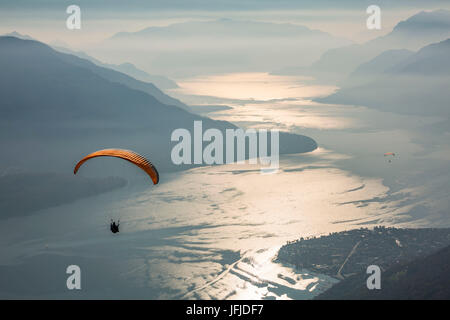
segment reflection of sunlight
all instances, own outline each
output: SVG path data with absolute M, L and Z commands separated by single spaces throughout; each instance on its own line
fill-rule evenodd
M 232 109 L 209 114 L 212 119 L 230 121 L 238 125 L 254 128 L 277 128 L 283 130 L 288 130 L 294 127 L 303 128 L 326 129 L 343 129 L 352 127 L 354 128 L 359 125 L 349 117 L 345 117 L 336 113 L 334 107 L 307 105 L 301 106 L 297 102 L 277 102 L 274 108 L 275 103 L 269 102 L 262 104 L 246 104 L 243 108 L 237 107 Z M 296 103 L 299 105 L 292 105 L 292 103 Z
M 329 94 L 336 88 L 329 86 L 305 85 L 305 81 L 312 80 L 309 77 L 272 75 L 267 73 L 233 73 L 229 74 L 199 77 L 178 81 L 180 88 L 173 91 L 179 94 L 185 94 L 209 96 L 232 99 L 250 99 L 267 101 L 273 99 L 298 98 L 303 98 L 314 97 Z
M 178 81 L 180 88 L 172 91 L 175 96 L 182 99 L 188 95 L 192 104 L 203 104 L 204 96 L 213 97 L 223 101 L 217 101 L 218 104 L 225 104 L 234 108 L 211 113 L 207 115 L 216 120 L 223 120 L 232 122 L 242 127 L 250 128 L 276 128 L 281 130 L 290 131 L 292 127 L 318 129 L 337 129 L 354 128 L 359 126 L 353 119 L 342 114 L 342 108 L 314 103 L 308 99 L 332 93 L 337 88 L 330 86 L 321 86 L 306 83 L 312 78 L 298 76 L 283 76 L 257 72 L 253 73 L 236 73 L 199 77 Z M 347 110 L 352 108 L 347 106 Z

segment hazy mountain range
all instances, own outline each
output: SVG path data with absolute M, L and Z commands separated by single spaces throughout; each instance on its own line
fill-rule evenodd
M 389 34 L 372 40 L 362 44 L 354 44 L 328 50 L 315 62 L 310 67 L 304 68 L 286 68 L 277 73 L 306 73 L 334 83 L 342 80 L 360 65 L 369 61 L 385 51 L 398 49 L 417 50 L 426 45 L 450 38 L 450 11 L 446 10 L 437 10 L 429 12 L 423 11 L 397 24 Z
M 159 95 L 159 89 L 165 90 L 168 89 L 178 88 L 176 82 L 166 77 L 158 75 L 151 75 L 128 62 L 122 63 L 117 65 L 113 64 L 104 63 L 99 60 L 92 57 L 82 51 L 70 49 L 69 45 L 61 41 L 56 40 L 49 43 L 48 44 L 54 49 L 61 52 L 73 55 L 92 62 L 98 66 L 114 70 L 125 74 L 138 80 L 154 84 L 158 89 L 153 91 L 153 95 Z M 5 36 L 15 37 L 24 40 L 37 40 L 29 36 L 14 31 L 3 35 Z M 176 100 L 174 99 L 172 103 Z
M 142 174 L 139 170 L 116 161 L 94 161 L 84 168 L 80 178 L 72 175 L 73 166 L 83 156 L 98 149 L 115 147 L 131 149 L 148 156 L 160 172 L 185 169 L 192 166 L 177 166 L 172 163 L 170 156 L 173 144 L 169 138 L 174 129 L 183 128 L 193 131 L 194 120 L 202 120 L 204 131 L 209 128 L 216 128 L 222 131 L 235 126 L 228 122 L 216 121 L 191 113 L 177 106 L 163 104 L 161 100 L 170 101 L 175 100 L 167 96 L 161 99 L 162 92 L 151 84 L 136 80 L 122 73 L 96 65 L 90 61 L 71 55 L 58 52 L 40 42 L 9 37 L 0 37 L 0 98 L 0 144 L 5 152 L 0 154 L 0 169 L 2 173 L 0 187 L 5 196 L 0 199 L 0 207 L 4 209 L 4 216 L 11 212 L 24 213 L 114 189 L 124 185 L 123 180 L 103 180 L 103 176 L 133 177 Z M 304 136 L 280 133 L 280 153 L 294 153 L 312 151 L 317 147 L 316 141 Z M 19 173 L 8 173 L 10 168 L 19 168 Z M 18 197 L 8 197 L 18 190 L 22 190 Z M 51 196 L 57 191 L 59 200 L 55 201 Z M 158 99 L 153 96 L 154 92 L 160 93 Z M 83 179 L 84 175 L 98 179 Z
M 12 165 L 36 170 L 40 169 L 67 172 L 71 172 L 74 162 L 82 156 L 99 148 L 114 147 L 125 147 L 148 155 L 161 171 L 181 168 L 172 164 L 170 153 L 173 145 L 169 139 L 173 130 L 179 128 L 192 129 L 194 120 L 202 120 L 204 129 L 211 128 L 223 129 L 236 127 L 228 122 L 216 121 L 193 114 L 173 105 L 164 104 L 150 94 L 146 83 L 140 82 L 116 71 L 100 67 L 86 60 L 70 55 L 57 52 L 46 45 L 35 41 L 23 40 L 12 37 L 0 37 L 0 67 L 2 71 L 0 78 L 0 94 L 2 101 L 0 108 L 0 143 L 8 152 L 1 155 L 1 163 L 5 166 Z M 310 151 L 317 147 L 315 142 L 307 137 L 283 134 L 280 143 L 280 152 L 284 153 Z
M 164 93 L 150 81 L 152 76 L 130 64 L 106 64 L 84 53 L 58 47 L 63 53 L 23 35 L 13 32 L 10 36 L 0 37 L 0 94 L 2 101 L 0 108 L 0 142 L 5 151 L 0 157 L 0 169 L 19 167 L 31 173 L 44 172 L 70 173 L 76 160 L 88 153 L 101 148 L 118 147 L 133 149 L 148 156 L 162 172 L 188 168 L 173 165 L 170 156 L 172 145 L 169 135 L 177 128 L 192 129 L 194 120 L 203 120 L 204 130 L 211 128 L 236 128 L 231 123 L 213 120 L 194 114 L 188 106 Z M 388 111 L 449 117 L 450 113 L 447 104 L 450 98 L 447 88 L 450 76 L 450 39 L 430 44 L 429 41 L 442 38 L 449 32 L 449 11 L 440 10 L 432 12 L 422 12 L 398 24 L 390 34 L 362 45 L 353 45 L 327 51 L 313 67 L 329 65 L 331 72 L 344 69 L 347 76 L 341 83 L 341 89 L 320 102 L 363 105 Z M 316 43 L 306 54 L 317 55 L 328 47 L 338 46 L 348 41 L 334 38 L 325 33 L 294 25 L 250 22 L 223 19 L 214 21 L 181 23 L 165 27 L 151 27 L 136 33 L 119 33 L 106 42 L 130 50 L 134 45 L 163 42 L 173 44 L 173 57 L 157 50 L 153 58 L 175 59 L 174 63 L 190 68 L 202 64 L 208 73 L 216 67 L 227 68 L 227 60 L 239 69 L 241 62 L 248 66 L 258 68 L 258 56 L 264 56 L 264 60 L 270 61 L 286 52 L 295 54 L 310 41 Z M 315 149 L 318 145 L 311 139 L 300 135 L 282 134 L 280 153 L 306 152 Z M 101 165 L 94 163 L 86 169 L 89 174 L 105 173 L 110 176 L 125 170 L 112 161 Z M 212 61 L 204 60 L 197 53 L 206 47 L 205 54 Z M 191 53 L 198 60 L 196 64 L 188 62 Z M 225 47 L 228 58 L 216 53 Z M 334 59 L 342 53 L 347 62 Z M 256 64 L 244 63 L 246 58 L 251 58 Z M 235 54 L 239 56 L 239 61 L 228 59 Z M 174 50 L 179 46 L 187 46 L 187 50 Z M 149 47 L 143 46 L 142 53 L 146 54 Z M 415 52 L 425 41 L 428 45 Z M 129 75 L 138 74 L 141 81 Z M 105 185 L 101 190 L 109 190 L 111 186 Z M 291 39 L 302 39 L 296 42 Z
M 227 19 L 219 19 L 208 21 L 193 21 L 174 24 L 162 27 L 151 27 L 135 32 L 120 32 L 97 46 L 93 47 L 89 52 L 93 52 L 97 57 L 107 56 L 115 61 L 122 61 L 130 59 L 146 70 L 159 74 L 181 76 L 187 76 L 203 74 L 254 71 L 269 71 L 281 65 L 309 65 L 324 51 L 351 43 L 349 40 L 338 38 L 324 32 L 293 24 L 246 21 Z
M 126 185 L 126 180 L 117 177 L 99 178 L 75 177 L 69 173 L 65 174 L 59 173 L 31 173 L 27 173 L 13 174 L 0 176 L 0 218 L 7 218 L 20 215 L 27 214 L 36 210 L 43 209 L 73 201 L 85 197 L 97 195 L 101 193 L 110 191 L 122 187 Z
M 381 54 L 370 61 L 358 67 L 344 83 L 343 87 L 332 95 L 317 100 L 321 102 L 369 106 L 381 110 L 407 114 L 417 114 L 450 118 L 450 108 L 448 104 L 450 97 L 448 86 L 450 82 L 450 39 L 447 40 L 426 46 L 415 53 L 407 51 L 388 51 Z
M 70 51 L 66 50 L 67 55 L 61 57 L 69 59 L 69 62 L 90 70 L 107 80 L 123 84 L 133 89 L 140 90 L 147 93 L 155 98 L 162 103 L 168 105 L 173 105 L 184 109 L 190 111 L 188 106 L 183 103 L 179 100 L 169 96 L 163 92 L 151 82 L 149 82 L 138 80 L 130 76 L 126 73 L 119 70 L 123 69 L 134 70 L 133 72 L 135 73 L 140 71 L 131 64 L 126 63 L 119 66 L 107 64 L 101 62 L 81 52 L 74 54 Z M 81 58 L 79 60 L 75 57 Z M 141 72 L 146 74 L 145 72 L 141 71 Z M 174 83 L 175 87 L 176 83 Z
M 159 89 L 165 90 L 170 89 L 178 88 L 176 82 L 164 76 L 156 75 L 151 75 L 144 71 L 138 68 L 131 63 L 127 62 L 116 65 L 117 64 L 112 64 L 104 63 L 92 57 L 81 51 L 72 50 L 66 47 L 60 46 L 56 46 L 52 45 L 53 48 L 60 52 L 67 53 L 92 62 L 98 66 L 114 70 L 125 74 L 137 80 L 153 84 L 157 87 L 157 90 L 153 89 L 153 92 L 148 92 L 156 97 L 160 96 Z M 167 103 L 182 103 L 180 102 L 175 102 L 175 98 L 171 101 L 163 98 L 160 102 Z

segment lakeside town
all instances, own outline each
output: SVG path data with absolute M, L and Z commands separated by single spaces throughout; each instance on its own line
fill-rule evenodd
M 281 248 L 278 254 L 277 261 L 293 265 L 299 269 L 306 269 L 340 279 L 344 279 L 356 274 L 364 272 L 369 265 L 376 265 L 385 270 L 394 264 L 404 263 L 433 253 L 440 249 L 450 245 L 450 228 L 442 228 L 404 229 L 379 226 L 372 229 L 364 228 L 334 233 L 319 237 L 301 238 L 295 241 L 289 242 Z

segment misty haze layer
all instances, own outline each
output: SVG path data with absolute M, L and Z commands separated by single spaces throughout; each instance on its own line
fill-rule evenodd
M 240 1 L 80 1 L 84 22 L 81 30 L 52 30 L 43 26 L 54 19 L 64 29 L 64 13 L 54 1 L 42 1 L 42 18 L 31 37 L 19 34 L 31 21 L 10 22 L 28 1 L 2 3 L 0 17 L 10 16 L 1 28 L 10 34 L 0 38 L 0 145 L 5 152 L 0 153 L 0 297 L 4 298 L 309 299 L 338 282 L 334 277 L 295 268 L 273 261 L 280 246 L 293 239 L 376 225 L 407 227 L 449 226 L 450 152 L 450 114 L 448 86 L 450 82 L 450 10 L 421 11 L 422 1 L 380 1 L 383 11 L 383 31 L 365 31 L 371 35 L 360 44 L 329 31 L 336 24 L 352 24 L 342 17 L 357 13 L 353 18 L 365 28 L 367 1 Z M 183 128 L 193 134 L 194 121 L 202 121 L 203 129 L 216 128 L 223 134 L 228 129 L 280 129 L 280 168 L 276 174 L 262 174 L 260 165 L 175 165 L 171 158 L 173 130 Z M 118 159 L 96 159 L 82 167 L 76 177 L 72 174 L 75 163 L 86 154 L 102 148 L 129 148 L 147 157 L 160 172 L 161 182 L 154 187 L 138 168 Z M 67 291 L 65 270 L 68 264 L 78 264 L 83 270 L 83 290 Z M 306 20 L 284 21 L 275 9 L 286 10 L 295 16 L 302 10 Z M 385 28 L 389 8 L 395 8 L 400 15 L 394 28 Z M 121 233 L 112 235 L 108 228 L 111 219 L 121 220 Z M 71 41 L 82 37 L 83 47 L 72 47 L 59 40 Z M 323 15 L 318 29 L 311 27 L 318 13 Z M 53 38 L 47 45 L 32 39 Z M 429 1 L 430 9 L 444 2 Z M 151 15 L 161 15 L 161 21 L 152 21 Z M 142 12 L 136 12 L 132 4 L 139 4 Z

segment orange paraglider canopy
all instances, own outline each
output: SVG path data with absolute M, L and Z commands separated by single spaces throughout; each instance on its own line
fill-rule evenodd
M 134 152 L 129 150 L 119 149 L 105 149 L 103 150 L 99 150 L 90 154 L 86 156 L 77 163 L 74 169 L 74 174 L 76 174 L 79 169 L 84 163 L 90 159 L 98 157 L 114 157 L 123 159 L 129 161 L 143 170 L 149 175 L 155 185 L 159 182 L 159 174 L 155 167 L 154 167 L 152 163 L 142 156 Z
M 395 156 L 395 153 L 391 152 L 386 152 L 388 153 L 384 153 L 384 156 L 389 156 L 390 155 Z

